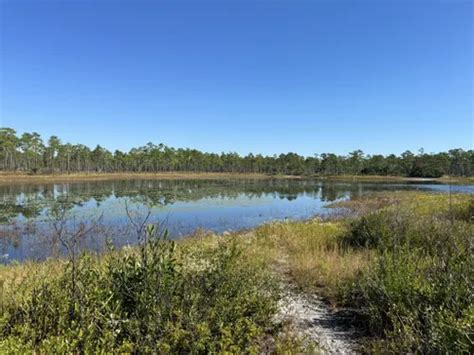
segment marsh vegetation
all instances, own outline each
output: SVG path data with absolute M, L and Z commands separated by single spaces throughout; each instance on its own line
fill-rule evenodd
M 173 180 L 136 180 L 107 180 L 58 183 L 0 185 L 1 206 L 0 211 L 0 248 L 3 262 L 32 259 L 38 260 L 54 256 L 65 248 L 55 246 L 57 239 L 54 225 L 58 218 L 58 211 L 63 211 L 64 217 L 72 224 L 89 224 L 100 217 L 100 221 L 80 242 L 80 248 L 97 251 L 105 250 L 105 241 L 109 240 L 117 247 L 137 243 L 130 228 L 126 207 L 136 212 L 152 214 L 148 223 L 165 222 L 171 239 L 175 239 L 192 233 L 198 228 L 220 233 L 255 227 L 265 222 L 288 219 L 302 220 L 317 215 L 323 217 L 339 213 L 338 209 L 324 208 L 331 202 L 357 198 L 365 194 L 376 191 L 415 190 L 446 192 L 474 192 L 474 186 L 462 185 L 453 186 L 429 183 L 370 182 L 293 179 Z
M 347 213 L 328 220 L 315 219 L 269 223 L 248 231 L 217 236 L 203 231 L 178 242 L 170 241 L 158 226 L 148 226 L 138 233 L 139 245 L 133 248 L 111 249 L 106 254 L 82 253 L 76 257 L 3 266 L 0 272 L 2 285 L 1 352 L 19 351 L 148 352 L 267 352 L 304 351 L 302 334 L 275 318 L 282 293 L 289 283 L 301 293 L 321 295 L 334 309 L 351 309 L 349 322 L 361 331 L 357 350 L 371 353 L 400 352 L 473 352 L 472 342 L 474 266 L 472 256 L 474 201 L 471 195 L 448 195 L 417 192 L 384 192 L 365 195 L 351 201 L 336 202 L 338 208 L 344 208 Z

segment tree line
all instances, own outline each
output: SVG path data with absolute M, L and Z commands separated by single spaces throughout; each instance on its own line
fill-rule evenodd
M 474 176 L 474 150 L 452 149 L 447 152 L 433 153 L 425 153 L 421 148 L 416 154 L 408 150 L 399 155 L 366 155 L 360 150 L 356 150 L 346 155 L 338 155 L 331 153 L 324 153 L 306 157 L 292 152 L 278 155 L 268 156 L 250 154 L 242 156 L 235 152 L 223 153 L 208 153 L 193 149 L 174 148 L 161 144 L 156 145 L 151 142 L 127 152 L 116 150 L 112 152 L 98 145 L 93 149 L 81 144 L 64 143 L 55 135 L 45 141 L 37 132 L 18 134 L 13 128 L 0 128 L 0 171 L 17 171 L 33 173 L 48 173 L 59 172 L 63 173 L 84 172 L 169 172 L 173 171 L 192 172 L 262 173 L 269 174 L 306 175 L 389 175 L 412 177 L 439 177 L 444 175 L 463 176 Z

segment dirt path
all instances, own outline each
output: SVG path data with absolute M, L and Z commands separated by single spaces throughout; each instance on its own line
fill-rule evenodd
M 320 350 L 326 354 L 356 354 L 355 349 L 357 345 L 355 331 L 349 327 L 350 317 L 342 312 L 333 312 L 329 308 L 323 301 L 315 296 L 307 296 L 295 293 L 291 291 L 287 291 L 280 304 L 280 319 L 287 320 L 291 322 L 297 334 L 301 336 L 308 342 L 315 343 Z
M 277 318 L 283 321 L 289 321 L 297 335 L 301 336 L 308 345 L 312 343 L 316 345 L 323 354 L 357 354 L 357 331 L 351 325 L 351 317 L 347 311 L 333 311 L 322 299 L 315 295 L 307 295 L 300 293 L 287 277 L 288 273 L 285 258 L 282 258 L 276 268 L 279 276 L 283 278 L 282 282 L 283 296 L 280 302 L 280 309 Z

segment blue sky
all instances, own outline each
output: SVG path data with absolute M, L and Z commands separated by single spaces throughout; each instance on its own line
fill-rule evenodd
M 457 147 L 473 150 L 473 2 L 469 1 L 197 1 L 46 1 L 0 0 L 0 126 L 14 127 L 18 132 L 37 131 L 45 137 L 55 134 L 67 141 L 94 146 L 98 143 L 110 149 L 126 150 L 152 141 L 178 147 L 191 147 L 212 152 L 231 151 L 270 154 L 292 151 L 307 155 L 324 152 L 346 153 L 359 148 L 368 153 L 400 153 L 407 149 L 415 151 L 422 147 L 429 153 Z

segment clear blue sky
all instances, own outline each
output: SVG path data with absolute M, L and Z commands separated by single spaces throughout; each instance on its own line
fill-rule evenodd
M 1 69 L 0 125 L 15 128 L 18 132 L 37 131 L 45 137 L 55 134 L 67 141 L 94 146 L 98 143 L 110 149 L 126 150 L 149 141 L 216 152 L 231 151 L 269 154 L 292 151 L 307 155 L 324 152 L 346 153 L 359 148 L 368 153 L 400 153 L 407 149 L 434 152 L 456 147 L 473 150 L 473 1 L 265 1 L 46 1 L 0 0 Z

